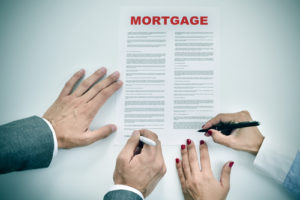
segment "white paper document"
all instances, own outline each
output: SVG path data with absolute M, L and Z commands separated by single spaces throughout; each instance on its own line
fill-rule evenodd
M 116 137 L 116 144 L 122 144 L 127 141 L 133 130 L 145 128 L 157 133 L 163 145 L 183 144 L 187 138 L 198 140 L 204 137 L 202 133 L 197 132 L 203 124 L 218 112 L 218 99 L 219 91 L 218 87 L 219 39 L 218 10 L 214 8 L 199 7 L 187 8 L 181 8 L 133 7 L 121 9 L 120 34 L 120 58 L 119 62 L 121 78 L 124 82 L 117 104 L 118 130 Z

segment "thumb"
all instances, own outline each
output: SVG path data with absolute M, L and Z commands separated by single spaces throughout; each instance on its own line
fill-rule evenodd
M 97 141 L 98 140 L 102 139 L 108 136 L 113 132 L 116 131 L 117 127 L 113 124 L 109 124 L 95 130 L 89 130 L 87 133 L 88 143 L 92 143 Z
M 120 154 L 120 155 L 125 156 L 123 157 L 129 160 L 131 159 L 134 154 L 135 150 L 139 143 L 140 133 L 139 131 L 134 131 L 131 136 L 128 140 L 126 144 L 122 150 Z
M 234 163 L 233 161 L 229 161 L 231 162 L 227 162 L 223 167 L 220 180 L 221 184 L 225 189 L 229 190 L 230 186 L 230 179 L 231 169 Z
M 228 147 L 232 146 L 232 135 L 227 136 L 223 134 L 219 131 L 212 129 L 210 129 L 207 134 L 211 135 L 213 139 L 214 142 L 224 145 Z

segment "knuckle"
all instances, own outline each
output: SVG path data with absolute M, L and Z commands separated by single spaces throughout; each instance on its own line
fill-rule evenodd
M 207 173 L 203 173 L 202 180 L 205 182 L 209 182 L 211 179 L 211 175 Z
M 102 84 L 98 84 L 93 87 L 96 92 L 98 92 L 102 90 L 103 90 L 103 88 Z
M 165 165 L 164 166 L 162 172 L 163 175 L 165 175 L 167 171 L 167 169 Z
M 88 88 L 90 85 L 88 80 L 86 80 L 82 82 L 82 87 L 84 88 Z
M 249 111 L 245 110 L 244 110 L 240 112 L 244 115 L 250 115 Z
M 224 117 L 226 115 L 224 113 L 220 113 L 216 115 L 215 120 L 220 120 L 221 122 Z
M 74 76 L 77 77 L 81 77 L 82 75 L 82 74 L 79 70 L 77 73 L 76 72 Z
M 157 164 L 152 168 L 157 172 L 161 172 L 161 171 L 163 167 L 163 163 L 159 163 Z
M 161 146 L 161 141 L 158 139 L 156 139 L 156 142 L 158 146 Z
M 227 140 L 229 141 L 225 141 L 224 144 L 229 147 L 232 148 L 234 148 L 236 145 L 236 140 L 234 138 L 230 138 L 230 139 Z
M 187 190 L 186 185 L 185 183 L 183 186 L 183 183 L 181 187 L 184 194 L 185 193 L 186 193 Z
M 242 119 L 245 120 L 251 119 L 251 116 L 249 112 L 250 111 L 244 110 L 239 113 Z
M 110 91 L 106 89 L 104 89 L 99 93 L 104 97 L 109 97 L 110 95 Z
M 79 146 L 86 145 L 90 144 L 91 142 L 90 138 L 85 135 L 83 136 L 78 139 L 78 144 Z
M 101 70 L 97 70 L 97 72 L 96 70 L 94 74 L 98 77 L 103 75 L 105 73 Z
M 83 99 L 79 98 L 76 98 L 71 101 L 71 102 L 74 107 L 78 107 L 79 105 L 83 104 L 84 100 L 83 102 Z M 84 109 L 80 109 L 79 112 L 82 113 L 84 112 Z
M 72 84 L 70 79 L 69 82 L 68 80 L 65 84 L 65 87 L 72 87 Z
M 193 187 L 197 185 L 198 183 L 198 181 L 197 180 L 193 178 L 190 182 L 190 183 Z
M 219 143 L 220 141 L 219 137 L 214 136 L 216 137 L 213 136 L 212 138 L 214 142 Z
M 228 192 L 230 189 L 230 184 L 225 184 L 224 187 Z
M 141 129 L 140 132 L 145 134 L 145 136 L 147 136 L 151 137 L 157 141 L 158 141 L 158 135 L 155 133 L 149 130 L 145 129 Z
M 220 117 L 224 114 L 222 113 L 220 113 L 216 115 L 216 117 Z
M 70 96 L 64 96 L 61 100 L 62 104 L 66 104 L 70 102 L 71 101 Z
M 206 153 L 202 153 L 204 154 L 201 154 L 201 159 L 203 160 L 207 160 L 208 159 L 208 155 L 207 157 Z
M 113 82 L 117 79 L 112 75 L 109 75 L 111 76 L 108 76 L 108 80 L 109 82 Z
M 193 164 L 191 163 L 196 164 L 197 162 L 197 161 L 195 157 L 194 156 L 190 156 L 189 159 L 190 163 Z
M 186 183 L 186 189 L 192 188 L 193 186 L 192 182 L 190 181 L 192 180 L 187 180 Z
M 117 158 L 117 162 L 120 163 L 124 163 L 126 159 L 124 155 L 123 154 L 119 154 L 119 156 Z

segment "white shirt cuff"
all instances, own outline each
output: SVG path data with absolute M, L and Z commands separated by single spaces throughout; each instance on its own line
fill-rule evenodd
M 138 190 L 132 187 L 125 185 L 121 185 L 115 184 L 117 185 L 112 185 L 114 186 L 110 187 L 109 192 L 111 191 L 120 190 L 125 190 L 130 191 L 137 194 L 138 195 L 144 200 L 143 194 Z
M 288 145 L 285 145 L 281 143 L 272 142 L 269 138 L 265 138 L 254 161 L 254 166 L 259 169 L 265 174 L 271 177 L 277 181 L 281 184 L 283 183 L 288 173 L 297 153 L 297 149 L 292 147 Z
M 44 118 L 42 118 L 46 123 L 49 127 L 52 133 L 54 143 L 54 147 L 52 159 L 53 161 L 53 158 L 57 155 L 58 149 L 58 147 L 56 135 L 54 130 L 53 127 L 49 121 Z

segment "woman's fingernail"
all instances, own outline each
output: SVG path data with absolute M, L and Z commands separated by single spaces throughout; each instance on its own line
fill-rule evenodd
M 205 126 L 205 124 L 203 124 L 202 127 L 203 129 Z
M 210 137 L 212 135 L 212 131 L 210 130 L 209 129 L 207 133 Z
M 182 151 L 183 150 L 184 150 L 186 146 L 183 144 L 181 146 Z
M 204 144 L 204 141 L 202 140 L 200 140 L 200 145 Z
M 178 159 L 180 158 L 176 158 L 176 163 L 179 163 L 180 160 Z
M 234 164 L 233 160 L 232 162 L 229 163 L 229 166 L 231 169 Z
M 187 144 L 190 145 L 191 144 L 191 140 L 189 139 L 187 139 Z

